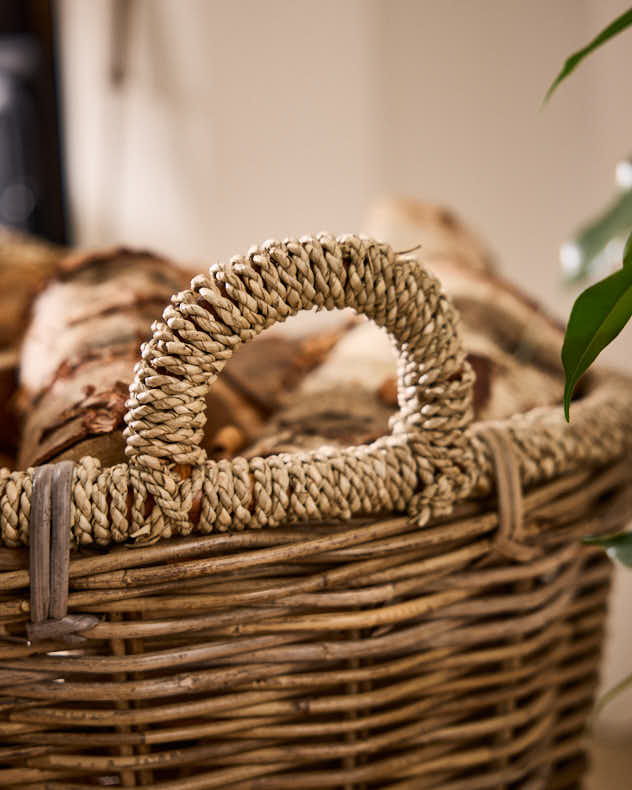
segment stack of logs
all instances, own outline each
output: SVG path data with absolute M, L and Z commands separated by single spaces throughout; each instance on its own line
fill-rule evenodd
M 107 465 L 124 461 L 123 422 L 127 393 L 140 345 L 172 294 L 186 287 L 194 272 L 149 252 L 119 248 L 70 256 L 50 246 L 13 238 L 5 244 L 0 238 L 0 277 L 3 308 L 0 312 L 0 340 L 6 356 L 1 378 L 4 409 L 0 414 L 0 449 L 3 467 L 13 462 L 19 468 L 92 454 Z M 205 447 L 210 458 L 262 455 L 335 444 L 342 445 L 367 443 L 388 431 L 388 419 L 396 407 L 395 365 L 390 344 L 382 332 L 367 322 L 342 318 L 334 329 L 298 333 L 274 329 L 240 349 L 208 394 Z M 477 377 L 475 395 L 476 419 L 497 419 L 538 406 L 556 403 L 561 399 L 563 380 L 559 363 L 562 330 L 544 311 L 495 274 L 488 249 L 453 214 L 437 207 L 392 200 L 377 207 L 369 223 L 371 233 L 403 251 L 421 241 L 418 256 L 437 274 L 463 316 L 463 339 Z

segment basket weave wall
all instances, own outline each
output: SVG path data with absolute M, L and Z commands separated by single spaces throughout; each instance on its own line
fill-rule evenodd
M 0 474 L 0 725 L 0 786 L 20 788 L 156 787 L 165 790 L 220 788 L 442 788 L 579 788 L 586 764 L 583 740 L 597 681 L 610 572 L 608 560 L 579 542 L 582 535 L 618 531 L 630 518 L 629 449 L 632 402 L 618 382 L 602 379 L 575 407 L 571 426 L 556 409 L 543 409 L 502 423 L 470 425 L 472 377 L 458 338 L 458 318 L 433 279 L 413 259 L 397 256 L 387 247 L 355 236 L 267 244 L 197 280 L 168 307 L 144 350 L 131 391 L 127 435 L 129 464 L 102 470 L 95 459 L 55 469 Z M 369 447 L 219 463 L 207 462 L 199 446 L 205 390 L 239 344 L 278 320 L 310 307 L 354 307 L 391 332 L 400 360 L 400 409 L 389 435 Z M 61 523 L 73 550 L 68 568 L 58 560 Z

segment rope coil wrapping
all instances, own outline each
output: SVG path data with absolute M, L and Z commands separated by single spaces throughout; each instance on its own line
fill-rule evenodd
M 310 520 L 347 519 L 355 515 L 407 510 L 421 525 L 432 515 L 447 513 L 454 501 L 487 494 L 495 487 L 494 453 L 483 424 L 469 427 L 472 374 L 457 336 L 458 318 L 436 282 L 414 259 L 397 255 L 388 247 L 360 237 L 317 237 L 299 241 L 269 242 L 193 281 L 191 289 L 175 296 L 143 349 L 129 403 L 127 438 L 128 463 L 103 469 L 98 459 L 86 457 L 76 464 L 72 472 L 71 545 L 151 542 L 168 535 L 234 530 Z M 273 457 L 209 462 L 199 445 L 204 421 L 204 399 L 209 386 L 241 343 L 303 309 L 330 309 L 349 306 L 383 326 L 393 337 L 399 360 L 399 412 L 392 420 L 392 434 L 368 446 Z M 510 444 L 522 486 L 536 484 L 587 465 L 607 465 L 630 450 L 632 403 L 619 381 L 605 381 L 575 406 L 573 423 L 566 425 L 560 408 L 542 408 L 495 425 Z M 28 545 L 34 469 L 17 472 L 0 471 L 0 544 L 10 547 Z M 189 511 L 196 502 L 200 513 L 196 525 L 189 520 Z
M 325 517 L 335 515 L 398 509 L 410 504 L 421 524 L 433 514 L 446 513 L 456 497 L 470 486 L 473 478 L 472 459 L 466 451 L 464 429 L 471 420 L 473 374 L 458 336 L 458 316 L 440 289 L 439 283 L 412 259 L 396 255 L 389 246 L 356 236 L 334 238 L 326 235 L 285 242 L 270 242 L 251 250 L 246 258 L 233 258 L 229 265 L 212 267 L 208 276 L 194 278 L 191 289 L 175 296 L 142 351 L 128 405 L 126 438 L 130 467 L 156 503 L 152 517 L 161 533 L 187 532 L 192 486 L 173 472 L 174 463 L 200 469 L 207 460 L 201 447 L 206 391 L 240 344 L 251 340 L 264 329 L 303 310 L 351 307 L 388 331 L 398 353 L 399 411 L 391 423 L 392 434 L 368 447 L 284 457 L 282 464 L 258 461 L 251 472 L 257 492 L 253 515 L 247 521 L 249 526 Z

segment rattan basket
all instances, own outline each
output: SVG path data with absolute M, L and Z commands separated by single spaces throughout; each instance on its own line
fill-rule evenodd
M 193 281 L 191 289 L 174 297 L 144 348 L 128 403 L 127 463 L 105 469 L 93 458 L 0 475 L 0 784 L 10 788 L 156 787 L 165 790 L 324 788 L 439 788 L 446 790 L 579 787 L 586 763 L 582 741 L 595 690 L 610 574 L 608 561 L 579 542 L 580 536 L 623 528 L 631 512 L 628 492 L 632 397 L 618 381 L 602 378 L 573 406 L 573 423 L 565 424 L 561 409 L 541 409 L 498 424 L 470 424 L 473 377 L 458 337 L 458 318 L 433 277 L 414 259 L 363 237 L 321 237 L 265 244 Z M 210 463 L 200 448 L 206 390 L 240 344 L 301 309 L 353 307 L 391 333 L 399 360 L 399 404 L 390 435 L 366 447 Z

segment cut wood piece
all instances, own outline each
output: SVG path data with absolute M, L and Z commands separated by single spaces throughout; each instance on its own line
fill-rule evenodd
M 73 255 L 63 261 L 58 275 L 34 303 L 32 320 L 24 340 L 21 358 L 19 406 L 25 416 L 18 462 L 21 467 L 61 458 L 75 459 L 85 454 L 87 441 L 92 453 L 108 464 L 124 459 L 122 433 L 128 389 L 141 342 L 147 338 L 151 322 L 160 316 L 171 295 L 189 284 L 189 273 L 167 260 L 146 252 L 116 248 L 96 253 Z
M 326 360 L 306 376 L 300 386 L 300 391 L 305 394 L 310 393 L 326 392 L 340 388 L 349 389 L 356 385 L 369 390 L 377 390 L 386 377 L 394 375 L 396 363 L 392 343 L 386 332 L 367 321 L 361 321 L 348 330 L 328 355 Z
M 38 465 L 51 460 L 77 460 L 88 453 L 108 464 L 117 463 L 124 459 L 123 420 L 129 385 L 137 355 L 129 348 L 126 355 L 103 354 L 60 370 L 57 376 L 48 386 L 44 386 L 39 397 L 34 398 L 26 413 L 18 461 L 20 468 Z
M 353 445 L 370 443 L 388 432 L 388 421 L 393 409 L 381 399 L 376 391 L 357 383 L 352 386 L 341 386 L 325 391 L 311 392 L 298 392 L 288 397 L 282 410 L 270 420 L 261 438 L 246 450 L 245 456 L 250 457 L 315 450 L 323 446 L 343 447 Z
M 299 336 L 290 336 L 278 331 L 263 335 L 240 348 L 212 387 L 207 398 L 207 422 L 205 428 L 205 440 L 208 456 L 214 458 L 233 457 L 264 431 L 266 421 L 286 404 L 287 397 L 297 389 L 305 377 L 324 363 L 328 355 L 345 335 L 350 325 L 346 324 L 338 329 Z
M 14 399 L 17 387 L 19 352 L 16 347 L 0 351 L 0 462 L 3 467 L 14 468 L 19 436 L 18 422 L 16 418 Z
M 292 336 L 275 330 L 257 338 L 255 342 L 242 346 L 222 373 L 222 378 L 240 392 L 265 415 L 273 414 L 282 404 L 285 395 L 297 389 L 313 370 L 317 370 L 325 364 L 332 350 L 340 345 L 351 328 L 357 324 L 353 322 L 345 322 L 337 329 Z
M 20 342 L 28 321 L 29 309 L 34 298 L 50 277 L 54 275 L 62 258 L 67 253 L 63 248 L 7 228 L 0 228 L 0 348 L 12 347 Z
M 19 436 L 19 422 L 15 407 L 14 398 L 18 384 L 17 368 L 19 356 L 19 347 L 29 319 L 31 305 L 36 296 L 55 273 L 65 252 L 63 248 L 5 227 L 0 227 L 0 454 L 3 467 L 14 468 Z
M 147 338 L 148 328 L 152 320 L 159 318 L 172 293 L 188 285 L 189 273 L 167 260 L 149 253 L 121 247 L 98 252 L 72 255 L 63 262 L 59 275 L 38 298 L 33 307 L 32 321 L 26 334 L 21 357 L 20 382 L 21 398 L 35 398 L 47 386 L 51 386 L 56 377 L 68 375 L 86 361 L 130 355 L 135 356 L 138 345 Z
M 490 271 L 494 268 L 493 257 L 488 247 L 477 234 L 473 231 L 450 208 L 408 198 L 384 197 L 375 201 L 371 207 L 365 225 L 370 236 L 390 244 L 395 250 L 402 251 L 420 247 L 418 255 L 421 260 L 430 267 L 436 261 L 446 257 L 455 260 L 460 260 L 473 270 Z
M 264 414 L 247 398 L 227 381 L 223 374 L 213 384 L 207 396 L 207 421 L 204 428 L 204 441 L 209 457 L 231 457 L 230 448 L 234 447 L 237 452 L 248 442 L 258 436 L 264 424 Z M 232 439 L 228 442 L 225 428 L 231 428 Z M 242 441 L 236 442 L 237 433 Z M 240 354 L 243 348 L 235 356 L 235 361 Z
M 452 260 L 446 257 L 431 268 L 440 279 L 445 290 L 457 308 L 463 321 L 466 346 L 468 333 L 473 332 L 487 335 L 497 346 L 507 353 L 514 355 L 518 361 L 545 369 L 562 377 L 560 354 L 564 333 L 563 325 L 546 311 L 537 301 L 497 274 L 473 270 L 457 260 Z

